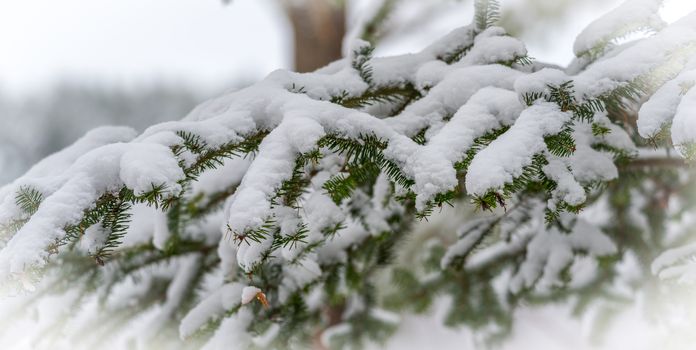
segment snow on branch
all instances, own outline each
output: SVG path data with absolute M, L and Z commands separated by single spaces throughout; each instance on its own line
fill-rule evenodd
M 77 277 L 86 283 L 106 285 L 100 293 L 128 287 L 139 271 L 151 271 L 146 286 L 166 296 L 152 320 L 160 328 L 191 295 L 196 300 L 183 314 L 178 332 L 185 339 L 203 330 L 214 330 L 207 347 L 234 342 L 247 345 L 259 340 L 245 332 L 259 313 L 292 329 L 296 310 L 314 310 L 307 299 L 311 290 L 324 285 L 327 294 L 370 290 L 362 276 L 387 263 L 390 252 L 415 217 L 425 218 L 436 208 L 465 198 L 501 217 L 470 222 L 436 265 L 444 272 L 453 267 L 469 272 L 486 270 L 497 260 L 511 263 L 505 293 L 519 294 L 534 288 L 544 291 L 556 286 L 577 253 L 596 257 L 614 255 L 618 248 L 601 230 L 576 216 L 597 194 L 596 189 L 620 176 L 617 165 L 638 153 L 629 130 L 619 125 L 618 112 L 635 109 L 640 98 L 653 97 L 641 110 L 637 128 L 643 136 L 651 137 L 672 122 L 672 139 L 684 156 L 694 157 L 696 93 L 691 84 L 693 65 L 688 63 L 696 47 L 696 13 L 664 29 L 655 14 L 659 0 L 626 2 L 619 10 L 631 12 L 630 25 L 621 24 L 615 11 L 591 25 L 576 42 L 576 53 L 592 52 L 596 60 L 577 71 L 553 69 L 531 61 L 523 44 L 496 26 L 497 2 L 477 0 L 476 23 L 456 30 L 418 53 L 378 59 L 368 43 L 358 42 L 348 58 L 312 73 L 302 74 L 279 70 L 252 86 L 203 103 L 182 120 L 155 125 L 139 135 L 127 128 L 103 128 L 90 132 L 73 145 L 43 161 L 0 192 L 0 281 L 28 283 L 51 271 L 52 261 L 69 257 L 104 268 Z M 372 295 L 361 295 L 352 300 L 341 322 L 363 325 L 385 316 L 370 308 Z M 609 41 L 647 25 L 657 33 L 604 56 Z M 146 290 L 131 290 L 143 304 L 133 308 L 151 306 Z M 273 338 L 280 332 L 276 324 L 257 331 Z M 496 229 L 502 239 L 480 248 Z M 254 302 L 249 291 L 264 295 L 260 303 Z

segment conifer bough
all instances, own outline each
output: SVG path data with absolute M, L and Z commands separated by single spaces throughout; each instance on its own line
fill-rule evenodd
M 169 348 L 258 348 L 324 346 L 343 348 L 386 337 L 398 325 L 398 310 L 424 311 L 438 292 L 454 300 L 446 323 L 473 326 L 489 340 L 510 331 L 515 307 L 521 303 L 574 297 L 579 306 L 611 294 L 619 263 L 633 256 L 645 270 L 670 282 L 696 282 L 696 266 L 686 258 L 696 253 L 685 228 L 671 242 L 661 238 L 668 220 L 693 220 L 694 199 L 687 195 L 694 181 L 687 163 L 696 157 L 696 13 L 668 26 L 657 15 L 661 0 L 632 0 L 592 23 L 575 41 L 576 61 L 564 69 L 531 60 L 523 43 L 496 26 L 498 3 L 478 0 L 474 23 L 454 31 L 417 54 L 375 58 L 370 43 L 356 42 L 351 56 L 312 73 L 275 72 L 257 84 L 203 103 L 182 120 L 155 125 L 140 135 L 128 128 L 106 127 L 94 130 L 69 147 L 41 161 L 20 178 L 0 190 L 0 278 L 4 291 L 31 290 L 25 297 L 28 305 L 53 294 L 72 307 L 53 327 L 77 347 L 97 344 L 105 338 L 146 347 L 164 343 Z M 439 206 L 474 204 L 480 211 L 463 222 L 455 241 L 435 240 L 423 246 L 408 266 L 395 261 L 395 246 L 407 237 L 415 219 L 427 219 Z M 588 221 L 582 209 L 606 205 L 614 219 Z M 675 216 L 660 213 L 641 221 L 658 195 Z M 377 288 L 382 271 L 389 271 L 397 287 L 384 291 Z M 578 261 L 590 261 L 590 273 L 578 273 Z M 639 31 L 643 36 L 629 43 L 621 43 L 624 37 Z M 649 239 L 631 233 L 644 231 Z

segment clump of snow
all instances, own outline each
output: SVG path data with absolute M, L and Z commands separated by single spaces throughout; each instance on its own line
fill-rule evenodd
M 668 250 L 664 252 L 654 260 L 651 266 L 651 270 L 653 274 L 657 275 L 662 279 L 675 279 L 680 282 L 692 284 L 696 282 L 696 263 L 693 262 L 693 257 L 696 256 L 696 243 L 690 244 Z
M 88 253 L 92 254 L 96 253 L 99 248 L 105 243 L 110 233 L 108 229 L 104 228 L 101 223 L 96 223 L 98 224 L 93 225 L 86 229 L 84 234 L 81 238 L 79 243 L 80 249 Z
M 517 93 L 522 97 L 537 93 L 547 97 L 550 93 L 550 89 L 549 86 L 558 86 L 573 79 L 560 70 L 552 68 L 544 68 L 540 70 L 520 77 L 515 81 L 514 88 Z
M 571 117 L 570 113 L 561 111 L 556 104 L 548 103 L 540 103 L 529 108 L 522 112 L 516 123 L 506 132 L 475 156 L 468 170 L 466 177 L 466 188 L 469 193 L 476 196 L 481 196 L 492 190 L 499 190 L 507 184 L 523 174 L 525 167 L 531 165 L 534 155 L 546 150 L 546 145 L 543 137 L 559 133 Z
M 473 220 L 465 224 L 459 228 L 459 240 L 450 246 L 441 260 L 440 265 L 442 269 L 446 269 L 452 262 L 456 258 L 461 257 L 469 253 L 480 240 L 487 231 L 492 225 L 494 221 L 490 218 L 481 218 L 483 219 Z
M 613 40 L 624 36 L 638 30 L 661 30 L 666 24 L 660 17 L 658 12 L 664 0 L 627 0 L 615 9 L 593 22 L 582 31 L 578 36 L 574 44 L 574 51 L 577 56 L 581 56 L 606 45 Z
M 291 293 L 304 287 L 315 280 L 320 277 L 322 273 L 321 268 L 315 260 L 309 258 L 305 258 L 295 264 L 283 267 L 283 271 L 284 275 L 281 286 L 279 290 L 280 295 L 279 296 L 282 301 L 287 300 Z
M 672 70 L 684 66 L 688 61 L 693 53 L 693 44 L 696 39 L 696 13 L 691 13 L 683 18 L 648 38 L 641 40 L 610 57 L 601 60 L 594 63 L 575 77 L 575 85 L 579 93 L 588 97 L 597 97 L 608 93 L 640 77 L 662 79 L 658 77 L 649 77 L 658 69 L 668 64 L 667 69 Z
M 522 105 L 518 102 L 515 93 L 501 88 L 487 87 L 475 93 L 464 106 L 459 109 L 448 123 L 433 136 L 428 144 L 420 148 L 407 160 L 406 167 L 412 173 L 415 180 L 415 190 L 417 194 L 417 208 L 420 209 L 437 194 L 454 189 L 458 182 L 454 168 L 454 163 L 463 160 L 465 154 L 474 144 L 476 139 L 488 133 L 506 126 L 512 125 L 522 110 Z
M 141 195 L 150 191 L 157 186 L 163 186 L 164 192 L 174 195 L 178 194 L 182 190 L 177 181 L 182 180 L 185 176 L 170 148 L 157 144 L 143 143 L 124 152 L 120 160 L 120 177 L 124 185 L 133 190 L 136 195 Z
M 611 130 L 608 135 L 599 137 L 593 135 L 591 125 L 587 123 L 576 123 L 572 136 L 576 143 L 576 150 L 566 161 L 566 165 L 571 168 L 571 171 L 576 180 L 582 183 L 590 183 L 598 181 L 604 182 L 616 179 L 619 175 L 618 170 L 614 162 L 613 155 L 607 152 L 599 151 L 592 147 L 598 144 L 605 144 L 625 152 L 629 155 L 633 155 L 636 151 L 636 147 L 630 139 L 625 130 L 613 124 L 602 113 L 598 113 L 594 116 L 597 123 Z
M 152 242 L 155 247 L 160 250 L 165 250 L 166 244 L 171 237 L 171 233 L 168 226 L 168 218 L 166 213 L 158 210 L 156 210 L 152 213 L 151 213 L 153 221 L 152 232 Z
M 455 66 L 480 65 L 495 63 L 511 63 L 516 59 L 527 55 L 527 50 L 524 44 L 518 39 L 506 35 L 505 30 L 499 27 L 490 27 L 478 35 L 475 39 L 473 46 Z
M 228 310 L 234 307 L 243 294 L 244 285 L 238 283 L 232 283 L 224 285 L 202 300 L 192 309 L 187 314 L 182 320 L 179 327 L 180 337 L 187 338 L 192 335 L 209 321 L 219 318 Z
M 696 142 L 696 117 L 693 115 L 696 110 L 696 89 L 691 88 L 683 97 L 676 112 L 672 125 L 671 131 L 673 143 L 678 146 L 685 146 Z
M 576 251 L 580 251 L 596 257 L 610 255 L 616 253 L 617 247 L 608 237 L 597 228 L 582 219 L 578 219 L 570 233 L 560 232 L 556 227 L 548 230 L 542 230 L 535 234 L 527 246 L 526 258 L 510 282 L 510 289 L 514 294 L 524 288 L 535 285 L 540 292 L 548 291 L 559 283 L 558 277 L 561 271 L 573 263 Z
M 231 316 L 224 319 L 210 340 L 203 346 L 202 350 L 235 349 L 248 349 L 252 342 L 252 336 L 246 331 L 247 327 L 251 324 L 254 318 L 253 314 L 250 310 L 243 308 Z
M 665 126 L 669 125 L 676 114 L 679 104 L 682 99 L 682 92 L 687 84 L 696 82 L 696 70 L 691 70 L 682 73 L 676 78 L 666 83 L 653 94 L 641 107 L 637 124 L 640 135 L 645 138 L 650 138 L 656 136 Z
M 247 304 L 251 302 L 256 298 L 259 293 L 262 293 L 262 290 L 256 287 L 252 286 L 247 286 L 243 288 L 241 295 L 241 303 L 243 304 Z
M 64 181 L 61 176 L 67 171 L 78 158 L 95 149 L 109 144 L 132 141 L 137 135 L 136 131 L 131 128 L 123 127 L 101 127 L 90 131 L 70 146 L 44 159 L 36 164 L 24 175 L 12 183 L 0 188 L 0 222 L 6 222 L 20 214 L 20 210 L 15 201 L 15 195 L 22 186 L 32 186 L 43 192 L 50 193 L 54 192 Z
M 229 159 L 225 159 L 222 166 L 203 173 L 198 178 L 191 186 L 191 194 L 194 198 L 197 195 L 212 195 L 218 192 L 228 190 L 230 187 L 239 185 L 251 163 L 251 158 L 233 158 Z
M 512 89 L 516 79 L 523 75 L 521 72 L 501 65 L 485 65 L 460 68 L 453 70 L 438 84 L 432 88 L 426 96 L 410 105 L 399 115 L 393 118 L 387 119 L 387 123 L 397 132 L 409 135 L 415 134 L 435 121 L 439 121 L 448 116 L 453 114 L 477 92 L 485 87 L 496 87 L 506 89 Z
M 542 169 L 547 177 L 552 180 L 558 185 L 554 193 L 555 195 L 561 197 L 562 200 L 570 205 L 577 206 L 585 202 L 586 196 L 584 188 L 578 183 L 566 164 L 562 160 L 555 158 L 551 158 L 546 165 Z
M 127 234 L 123 237 L 122 247 L 126 248 L 135 246 L 149 242 L 152 240 L 154 232 L 154 221 L 158 214 L 159 210 L 148 206 L 145 204 L 136 204 L 130 209 L 131 219 L 127 230 Z

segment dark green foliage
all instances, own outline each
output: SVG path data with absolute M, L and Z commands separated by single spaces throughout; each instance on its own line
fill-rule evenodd
M 385 298 L 384 303 L 385 307 L 389 309 L 410 311 L 411 310 L 418 313 L 426 312 L 431 306 L 433 301 L 429 284 L 418 280 L 414 272 L 406 268 L 397 268 L 392 269 L 391 280 L 397 289 L 396 293 Z
M 369 85 L 368 89 L 358 96 L 354 96 L 345 91 L 338 95 L 332 97 L 330 102 L 349 108 L 358 109 L 373 105 L 382 104 L 394 105 L 394 109 L 390 115 L 395 115 L 399 113 L 409 104 L 413 101 L 421 97 L 420 92 L 409 83 L 388 84 L 383 86 L 376 86 L 373 80 L 373 69 L 370 63 L 374 49 L 372 45 L 362 45 L 353 52 L 351 63 L 352 68 L 356 70 L 363 81 Z
M 593 121 L 595 112 L 596 113 L 605 111 L 604 103 L 598 99 L 587 100 L 581 104 L 576 104 L 573 108 L 573 113 L 575 119 L 580 121 L 589 122 Z
M 280 188 L 276 191 L 276 194 L 272 201 L 274 205 L 278 205 L 278 199 L 282 200 L 283 205 L 297 209 L 299 208 L 298 204 L 298 200 L 305 191 L 305 188 L 308 184 L 308 179 L 305 175 L 305 168 L 311 164 L 317 164 L 318 162 L 323 156 L 319 149 L 315 149 L 308 153 L 299 155 L 295 162 L 295 166 L 291 178 L 283 183 Z
M 575 122 L 592 122 L 596 113 L 605 111 L 605 98 L 587 100 L 579 103 L 575 96 L 573 81 L 568 81 L 558 86 L 548 85 L 548 94 L 543 92 L 533 92 L 523 95 L 524 102 L 529 106 L 541 100 L 558 105 L 561 111 L 573 113 L 573 118 L 563 128 L 560 132 L 552 135 L 547 135 L 544 139 L 549 154 L 559 157 L 570 157 L 576 150 L 576 144 L 572 135 Z M 497 191 L 491 191 L 484 195 L 473 199 L 473 203 L 479 208 L 486 210 L 491 210 L 499 206 L 505 207 L 505 200 L 515 193 L 525 191 L 534 193 L 539 192 L 548 194 L 556 188 L 555 182 L 548 179 L 544 173 L 543 168 L 547 163 L 544 154 L 535 154 L 531 165 L 526 167 L 521 175 Z M 475 147 L 468 151 L 466 159 L 456 165 L 457 170 L 466 170 L 478 149 L 496 139 L 499 135 L 494 132 L 477 141 Z M 557 220 L 562 211 L 577 212 L 582 208 L 561 203 L 557 203 L 556 210 L 547 212 L 547 223 L 551 223 Z M 596 136 L 608 134 L 611 129 L 593 122 L 592 129 Z M 607 146 L 610 151 L 616 154 L 617 160 L 630 158 L 630 155 L 623 151 Z M 622 89 L 618 94 L 623 97 L 627 92 Z M 599 144 L 595 148 L 603 147 Z
M 607 135 L 611 132 L 611 129 L 601 124 L 597 123 L 593 123 L 591 126 L 593 135 L 599 137 Z
M 293 234 L 285 236 L 279 234 L 275 234 L 273 244 L 271 250 L 276 250 L 280 248 L 290 247 L 290 249 L 294 249 L 299 243 L 307 243 L 306 240 L 309 231 L 306 225 L 303 223 L 298 226 L 296 231 Z
M 495 191 L 490 191 L 482 196 L 473 197 L 472 202 L 478 209 L 484 210 L 492 210 L 498 207 L 506 207 L 506 199 L 505 195 Z
M 250 244 L 249 240 L 258 243 L 260 243 L 268 237 L 273 236 L 277 230 L 276 220 L 272 217 L 268 217 L 270 218 L 265 219 L 264 224 L 257 228 L 244 231 L 245 232 L 237 232 L 228 226 L 228 232 L 232 234 L 233 240 L 240 244 L 244 243 L 246 244 Z
M 330 102 L 338 104 L 347 108 L 358 109 L 379 104 L 388 104 L 397 105 L 397 108 L 390 114 L 395 115 L 412 101 L 422 96 L 410 83 L 402 86 L 386 86 L 367 90 L 362 95 L 356 96 L 350 96 L 346 91 L 332 98 Z
M 398 165 L 384 157 L 383 150 L 387 148 L 387 143 L 373 135 L 362 135 L 356 140 L 329 135 L 319 140 L 319 146 L 324 147 L 335 153 L 343 155 L 346 160 L 346 170 L 350 175 L 340 174 L 329 180 L 324 187 L 334 200 L 338 203 L 349 196 L 359 183 L 375 179 L 381 170 L 394 182 L 406 188 L 413 184 L 413 180 L 404 175 Z
M 66 226 L 65 229 L 66 234 L 64 238 L 57 243 L 57 245 L 62 245 L 70 243 L 75 243 L 80 239 L 81 239 L 87 229 L 92 226 L 101 222 L 106 215 L 108 213 L 113 211 L 116 203 L 118 202 L 118 198 L 114 195 L 109 193 L 104 195 L 98 199 L 95 205 L 91 208 L 85 211 L 82 218 L 79 223 Z
M 134 193 L 132 189 L 124 187 L 117 193 L 106 193 L 99 198 L 93 207 L 85 211 L 79 223 L 65 226 L 66 236 L 53 246 L 49 247 L 49 251 L 54 251 L 58 246 L 77 242 L 89 227 L 101 223 L 104 229 L 109 231 L 105 244 L 93 255 L 98 264 L 102 264 L 112 251 L 120 245 L 121 240 L 126 231 L 130 217 L 129 211 L 132 204 L 143 203 L 162 210 L 167 210 L 174 207 L 169 213 L 178 217 L 182 208 L 177 197 L 172 195 L 164 185 L 152 184 L 151 190 L 141 194 Z M 187 177 L 182 183 L 184 187 L 202 172 L 220 166 L 225 158 L 231 157 L 254 152 L 267 132 L 262 132 L 252 135 L 240 142 L 232 142 L 215 149 L 209 148 L 205 142 L 198 136 L 187 132 L 178 132 L 178 136 L 182 137 L 182 145 L 172 147 L 175 154 L 180 155 L 183 150 L 187 150 L 198 156 L 197 161 L 191 166 L 183 170 Z M 19 195 L 17 200 L 30 209 L 40 201 L 40 193 L 28 189 Z M 169 220 L 169 225 L 175 225 L 172 240 L 168 244 L 168 251 L 179 249 L 177 246 L 179 219 Z M 251 232 L 249 239 L 259 239 L 259 233 Z
M 581 103 L 576 100 L 574 88 L 574 82 L 570 80 L 558 86 L 550 85 L 546 85 L 549 91 L 548 94 L 544 92 L 531 92 L 523 94 L 523 100 L 528 106 L 532 106 L 536 101 L 543 100 L 547 102 L 552 102 L 557 104 L 562 111 L 567 112 L 572 112 L 574 120 L 586 122 L 591 122 L 596 112 L 605 112 L 605 99 L 592 99 L 586 100 Z
M 280 324 L 281 328 L 279 335 L 275 341 L 280 345 L 285 346 L 291 341 L 303 343 L 307 343 L 309 339 L 304 338 L 308 332 L 302 328 L 311 317 L 306 304 L 300 293 L 294 293 L 286 303 L 282 310 L 279 310 L 279 318 L 284 319 Z
M 177 133 L 184 141 L 182 145 L 174 146 L 173 150 L 176 155 L 180 155 L 185 149 L 197 155 L 197 160 L 190 167 L 183 169 L 188 181 L 195 179 L 204 171 L 215 169 L 223 164 L 224 159 L 236 157 L 256 152 L 262 140 L 268 135 L 268 131 L 261 131 L 254 134 L 245 136 L 241 141 L 233 141 L 214 149 L 210 148 L 200 137 L 187 132 L 179 132 Z
M 631 82 L 625 83 L 616 88 L 609 93 L 604 95 L 599 98 L 603 103 L 607 112 L 610 117 L 617 122 L 622 120 L 616 120 L 626 112 L 631 110 L 631 106 L 639 102 L 641 97 L 645 95 L 650 89 L 650 84 L 639 78 Z
M 15 195 L 15 203 L 20 208 L 23 213 L 24 217 L 16 219 L 4 224 L 0 224 L 0 243 L 2 243 L 9 238 L 20 229 L 39 208 L 40 205 L 43 200 L 43 194 L 39 191 L 29 186 L 22 186 L 19 191 Z
M 414 136 L 412 138 L 413 141 L 420 145 L 425 145 L 427 141 L 426 139 L 426 135 L 427 129 L 423 129 Z
M 167 190 L 166 186 L 162 184 L 156 185 L 151 183 L 151 190 L 141 194 L 136 194 L 130 189 L 124 187 L 120 192 L 120 196 L 125 200 L 135 204 L 145 204 L 166 211 L 173 202 L 175 197 L 172 197 Z
M 450 191 L 442 193 L 438 193 L 426 206 L 422 211 L 416 213 L 415 217 L 420 220 L 427 220 L 428 217 L 432 215 L 435 208 L 442 208 L 443 205 L 454 206 L 454 200 L 460 196 L 460 192 L 458 188 L 457 189 Z
M 448 64 L 452 64 L 457 62 L 461 60 L 471 49 L 474 45 L 464 45 L 458 47 L 451 51 L 446 53 L 438 58 Z
M 329 294 L 333 290 L 335 300 L 334 304 L 342 309 L 345 308 L 344 301 L 348 296 L 360 298 L 361 302 L 365 307 L 364 311 L 360 311 L 343 320 L 341 324 L 350 325 L 348 331 L 331 337 L 331 348 L 344 348 L 348 344 L 360 346 L 365 340 L 370 339 L 377 342 L 384 341 L 396 328 L 396 324 L 375 315 L 371 310 L 379 305 L 375 288 L 372 279 L 377 269 L 391 263 L 393 252 L 392 248 L 396 242 L 397 236 L 390 232 L 385 232 L 373 240 L 367 241 L 354 249 L 349 259 L 340 271 L 341 277 L 351 294 L 341 296 L 336 294 L 333 284 L 329 285 Z
M 346 226 L 342 223 L 338 223 L 334 225 L 323 229 L 322 228 L 322 233 L 329 238 L 333 237 L 337 232 L 346 228 Z
M 16 204 L 26 215 L 31 216 L 37 211 L 40 205 L 43 200 L 43 194 L 37 190 L 31 187 L 27 186 L 22 186 L 16 196 Z
M 404 111 L 411 103 L 423 97 L 421 91 L 417 89 L 411 84 L 403 84 L 399 86 L 401 90 L 396 90 L 396 94 L 395 96 L 399 98 L 391 102 L 394 106 L 389 115 L 394 116 L 398 115 Z
M 105 261 L 122 242 L 122 238 L 126 235 L 131 216 L 130 212 L 131 204 L 123 200 L 116 200 L 108 209 L 102 220 L 102 228 L 109 231 L 105 243 L 92 255 L 100 265 L 103 265 Z
M 575 152 L 576 148 L 575 141 L 572 136 L 572 130 L 568 126 L 560 133 L 546 137 L 545 140 L 549 153 L 559 157 L 569 157 Z
M 356 70 L 362 79 L 371 86 L 375 85 L 372 79 L 373 69 L 370 63 L 374 49 L 373 45 L 362 45 L 353 52 L 353 57 L 351 63 L 352 67 Z
M 573 81 L 568 81 L 558 86 L 548 85 L 549 91 L 550 92 L 548 96 L 547 101 L 556 103 L 562 111 L 568 111 L 573 110 L 576 103 L 576 99 L 573 95 Z
M 206 149 L 206 143 L 199 136 L 187 131 L 180 131 L 176 133 L 183 141 L 181 148 L 177 147 L 177 149 L 182 149 L 180 150 L 187 149 L 192 153 L 198 155 L 202 154 Z
M 545 99 L 546 95 L 542 92 L 531 92 L 529 93 L 525 93 L 522 97 L 524 101 L 527 106 L 531 106 L 537 101 L 541 99 Z
M 319 146 L 328 148 L 331 151 L 342 155 L 346 158 L 346 162 L 350 164 L 359 164 L 372 161 L 378 159 L 383 158 L 382 151 L 387 148 L 387 143 L 374 135 L 362 135 L 356 140 L 329 135 L 319 140 Z
M 534 185 L 539 176 L 543 176 L 543 172 L 540 169 L 547 163 L 543 156 L 538 154 L 533 157 L 532 164 L 525 167 L 521 175 L 513 179 L 513 181 L 506 184 L 500 191 L 490 191 L 482 197 L 478 197 L 473 199 L 474 204 L 484 210 L 491 210 L 499 206 L 505 208 L 506 206 L 506 199 L 510 198 L 515 193 L 521 192 Z
M 350 197 L 353 192 L 357 186 L 355 180 L 349 176 L 341 174 L 340 175 L 336 175 L 331 178 L 324 183 L 323 187 L 327 192 L 336 204 L 341 204 L 342 201 Z
M 382 171 L 376 163 L 367 163 L 362 165 L 347 165 L 346 170 L 349 174 L 341 174 L 334 176 L 324 183 L 324 188 L 337 205 L 339 204 L 345 199 L 349 198 L 355 189 L 362 185 L 368 185 L 374 182 Z
M 574 85 L 573 81 L 568 81 L 558 86 L 548 86 L 550 92 L 548 96 L 546 96 L 547 101 L 556 103 L 562 111 L 569 111 L 573 113 L 573 118 L 578 121 L 589 122 L 593 120 L 595 112 L 596 113 L 605 111 L 604 103 L 598 99 L 591 99 L 579 103 L 575 97 Z
M 585 207 L 581 205 L 579 206 L 572 206 L 565 202 L 561 201 L 556 204 L 556 210 L 546 209 L 545 214 L 545 220 L 548 226 L 554 225 L 562 231 L 566 231 L 565 226 L 559 225 L 561 213 L 566 212 L 573 213 L 577 214 Z

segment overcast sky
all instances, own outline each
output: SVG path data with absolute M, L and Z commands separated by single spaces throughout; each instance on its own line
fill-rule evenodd
M 223 6 L 220 0 L 0 0 L 0 88 L 6 91 L 17 91 L 37 88 L 48 82 L 69 78 L 114 82 L 122 84 L 140 83 L 159 80 L 189 82 L 206 86 L 236 79 L 258 78 L 277 68 L 285 68 L 290 66 L 288 51 L 291 40 L 284 29 L 285 19 L 270 0 L 240 0 L 229 6 Z
M 277 68 L 290 68 L 290 54 L 292 39 L 289 34 L 286 20 L 271 0 L 235 0 L 232 5 L 224 6 L 220 0 L 0 0 L 0 89 L 5 93 L 21 93 L 46 87 L 60 80 L 80 80 L 125 85 L 159 82 L 192 84 L 194 88 L 218 89 L 235 81 L 257 79 Z M 566 40 L 568 45 L 556 48 L 540 47 L 532 41 L 529 46 L 533 57 L 563 64 L 571 57 L 572 40 Z M 664 16 L 672 20 L 696 8 L 696 0 L 668 0 Z M 452 27 L 463 24 L 440 21 L 439 31 L 447 31 Z M 571 37 L 586 23 L 579 23 L 576 27 L 570 26 L 566 35 Z M 433 38 L 412 39 L 419 44 Z

